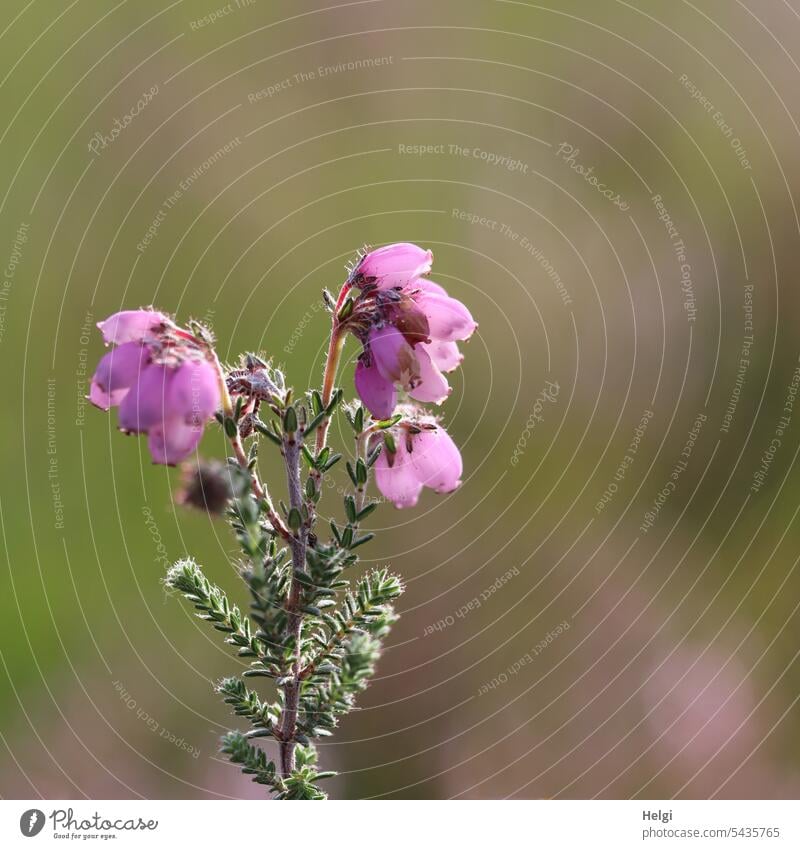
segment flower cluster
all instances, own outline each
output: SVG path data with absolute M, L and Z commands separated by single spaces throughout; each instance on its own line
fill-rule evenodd
M 460 452 L 437 420 L 420 409 L 406 404 L 398 407 L 398 389 L 417 402 L 441 404 L 452 391 L 445 376 L 461 364 L 463 357 L 456 343 L 469 339 L 477 326 L 467 307 L 425 276 L 432 270 L 432 252 L 410 243 L 397 243 L 366 253 L 355 266 L 346 285 L 351 300 L 343 305 L 344 323 L 363 345 L 355 370 L 355 385 L 361 399 L 376 420 L 387 420 L 398 411 L 404 418 L 395 429 L 402 438 L 392 439 L 391 433 L 384 432 L 384 454 L 376 469 L 376 482 L 383 495 L 399 507 L 414 506 L 423 485 L 440 492 L 450 492 L 458 486 L 462 469 Z
M 220 392 L 218 375 L 203 343 L 187 331 L 177 327 L 165 314 L 151 310 L 135 310 L 116 313 L 98 324 L 106 344 L 114 347 L 100 360 L 91 383 L 89 400 L 102 410 L 117 406 L 119 429 L 126 433 L 147 434 L 149 450 L 154 463 L 176 465 L 194 451 L 202 436 L 205 424 L 220 406 Z
M 349 283 L 358 291 L 348 325 L 364 346 L 355 371 L 356 387 L 364 403 L 376 419 L 385 419 L 391 416 L 397 403 L 397 385 L 404 389 L 410 398 L 423 402 L 442 403 L 451 391 L 444 374 L 458 368 L 463 358 L 456 343 L 470 338 L 477 326 L 467 308 L 459 301 L 448 296 L 442 287 L 426 278 L 432 266 L 432 253 L 412 244 L 400 243 L 366 253 L 353 271 Z

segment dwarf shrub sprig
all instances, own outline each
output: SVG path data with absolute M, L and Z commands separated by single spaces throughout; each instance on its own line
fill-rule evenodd
M 462 362 L 457 342 L 467 339 L 477 326 L 466 307 L 428 279 L 433 254 L 412 244 L 400 243 L 358 253 L 337 298 L 325 290 L 323 299 L 332 319 L 321 387 L 296 394 L 282 371 L 257 353 L 245 353 L 237 363 L 224 367 L 216 353 L 213 334 L 197 320 L 181 328 L 168 314 L 149 308 L 119 312 L 98 324 L 109 350 L 100 361 L 91 383 L 90 400 L 104 411 L 117 405 L 121 430 L 146 435 L 153 462 L 170 465 L 184 462 L 180 502 L 226 518 L 240 550 L 234 565 L 243 585 L 241 599 L 235 602 L 188 556 L 167 571 L 164 584 L 192 604 L 198 617 L 223 634 L 246 668 L 218 683 L 217 693 L 248 730 L 233 730 L 222 737 L 221 753 L 277 799 L 324 799 L 320 782 L 335 773 L 318 769 L 316 742 L 330 735 L 371 679 L 396 614 L 393 606 L 404 589 L 399 578 L 382 567 L 359 575 L 360 551 L 375 535 L 362 529 L 379 505 L 368 497 L 371 483 L 396 507 L 414 507 L 424 487 L 445 494 L 460 486 L 462 470 L 461 454 L 439 419 L 416 402 L 442 403 L 451 391 L 445 375 Z M 344 456 L 349 483 L 338 512 L 325 523 L 318 521 L 326 477 Z M 346 338 L 354 337 L 360 346 L 353 378 L 360 401 L 344 403 L 344 390 L 336 385 L 339 365 Z M 205 426 L 215 419 L 231 447 L 226 461 L 201 459 L 195 454 Z M 278 451 L 284 468 L 283 497 L 275 500 L 259 469 L 259 457 L 267 451 Z M 356 437 L 353 447 L 328 445 L 329 426 L 342 407 Z M 268 700 L 259 688 L 264 684 L 272 694 Z

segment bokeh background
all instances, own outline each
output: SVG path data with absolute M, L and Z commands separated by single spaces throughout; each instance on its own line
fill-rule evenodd
M 216 739 L 235 722 L 211 687 L 238 662 L 160 583 L 167 564 L 189 552 L 240 601 L 226 527 L 175 504 L 178 471 L 151 466 L 143 441 L 118 435 L 113 418 L 85 406 L 86 381 L 103 350 L 94 323 L 120 308 L 149 304 L 212 324 L 223 357 L 258 348 L 282 363 L 297 388 L 319 382 L 327 327 L 319 293 L 342 282 L 345 264 L 359 246 L 409 239 L 435 251 L 434 278 L 467 304 L 481 324 L 442 413 L 465 458 L 464 486 L 448 498 L 426 494 L 415 512 L 378 511 L 370 521 L 379 538 L 363 550 L 367 563 L 390 564 L 409 584 L 375 683 L 321 754 L 336 797 L 516 798 L 559 797 L 796 797 L 800 790 L 800 603 L 798 335 L 800 13 L 794 0 L 635 0 L 355 2 L 6 0 L 0 30 L 0 264 L 0 350 L 3 366 L 0 610 L 0 792 L 3 797 L 251 797 L 260 791 L 216 755 Z M 200 448 L 207 457 L 223 454 L 220 433 L 209 431 Z M 278 490 L 281 471 L 267 456 L 262 469 Z M 337 421 L 332 437 L 350 440 Z

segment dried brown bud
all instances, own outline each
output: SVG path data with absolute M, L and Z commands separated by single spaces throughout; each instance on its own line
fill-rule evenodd
M 182 465 L 182 482 L 176 498 L 182 505 L 205 511 L 211 515 L 218 516 L 223 514 L 230 500 L 243 494 L 247 486 L 245 476 L 241 469 L 217 460 L 206 460 L 201 458 L 196 461 L 187 462 Z

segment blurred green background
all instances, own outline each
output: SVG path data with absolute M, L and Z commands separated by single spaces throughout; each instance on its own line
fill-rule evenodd
M 442 413 L 466 460 L 463 488 L 447 498 L 426 493 L 416 511 L 379 510 L 369 522 L 380 535 L 364 552 L 367 563 L 389 564 L 409 582 L 377 680 L 322 753 L 324 767 L 340 771 L 330 793 L 340 797 L 796 797 L 799 792 L 798 536 L 800 426 L 797 313 L 800 17 L 788 4 L 745 2 L 388 2 L 308 3 L 7 0 L 1 28 L 0 344 L 3 360 L 0 641 L 0 795 L 7 797 L 248 797 L 260 791 L 215 755 L 218 734 L 236 723 L 211 689 L 238 661 L 160 583 L 168 561 L 192 553 L 234 598 L 239 591 L 226 527 L 175 505 L 178 471 L 151 466 L 144 442 L 117 434 L 114 421 L 81 400 L 102 347 L 94 324 L 119 308 L 149 304 L 212 324 L 224 357 L 259 348 L 282 363 L 300 390 L 319 381 L 327 327 L 319 292 L 340 285 L 346 262 L 362 244 L 416 241 L 436 254 L 432 277 L 466 303 L 480 323 Z M 201 446 L 204 455 L 222 455 L 222 438 L 211 428 Z M 278 492 L 281 471 L 266 457 L 262 468 Z M 351 440 L 337 420 L 333 440 Z

